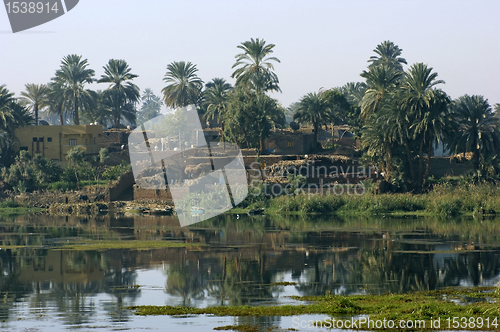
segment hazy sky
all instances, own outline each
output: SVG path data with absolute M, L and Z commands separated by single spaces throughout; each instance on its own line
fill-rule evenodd
M 306 93 L 342 85 L 351 81 L 363 81 L 359 75 L 367 65 L 367 61 L 376 45 L 385 40 L 390 40 L 400 46 L 408 63 L 425 62 L 440 74 L 438 78 L 447 81 L 442 87 L 453 99 L 465 94 L 481 94 L 488 98 L 491 104 L 500 103 L 500 90 L 498 84 L 500 73 L 500 1 L 380 1 L 334 0 L 316 1 L 257 1 L 121 0 L 81 0 L 75 8 L 63 16 L 38 27 L 14 35 L 11 31 L 6 11 L 0 8 L 0 83 L 18 95 L 24 88 L 24 83 L 47 83 L 53 76 L 63 56 L 75 53 L 87 58 L 97 77 L 104 73 L 102 68 L 110 58 L 125 59 L 139 77 L 134 81 L 141 89 L 150 88 L 158 95 L 164 86 L 163 78 L 168 64 L 173 61 L 190 61 L 198 66 L 200 77 L 206 82 L 215 77 L 222 77 L 234 84 L 230 77 L 235 56 L 239 51 L 236 46 L 251 38 L 261 38 L 276 45 L 274 55 L 282 61 L 275 66 L 283 93 L 273 95 L 285 106 L 297 101 Z M 93 88 L 105 89 L 107 85 L 94 83 Z

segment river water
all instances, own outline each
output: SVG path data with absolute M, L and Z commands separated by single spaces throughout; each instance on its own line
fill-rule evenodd
M 363 294 L 394 293 L 457 286 L 493 286 L 500 281 L 500 220 L 398 218 L 316 218 L 249 216 L 223 216 L 186 228 L 180 228 L 175 217 L 141 216 L 58 217 L 42 215 L 4 217 L 0 222 L 0 327 L 2 331 L 65 331 L 69 330 L 94 331 L 126 330 L 169 331 L 211 331 L 217 326 L 248 324 L 275 331 L 297 328 L 295 321 L 326 318 L 320 315 L 293 317 L 269 317 L 157 316 L 139 317 L 125 307 L 135 305 L 160 305 L 193 306 L 298 304 L 289 296 L 320 295 L 330 292 L 336 294 Z M 163 241 L 168 240 L 200 244 L 186 248 L 82 250 L 63 249 L 66 244 L 84 242 L 89 239 L 118 241 L 143 240 Z M 318 328 L 298 330 L 303 331 L 322 331 Z

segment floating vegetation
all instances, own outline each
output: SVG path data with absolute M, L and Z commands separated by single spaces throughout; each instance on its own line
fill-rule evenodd
M 407 321 L 420 321 L 424 326 L 431 327 L 431 322 L 439 318 L 441 322 L 441 328 L 447 328 L 448 324 L 453 324 L 453 320 L 456 316 L 460 321 L 481 317 L 483 322 L 488 322 L 488 325 L 483 324 L 480 330 L 498 330 L 499 325 L 500 307 L 497 302 L 500 297 L 497 287 L 477 287 L 475 288 L 463 288 L 416 292 L 402 294 L 360 295 L 341 296 L 329 294 L 322 296 L 314 296 L 292 297 L 297 300 L 312 302 L 305 305 L 259 306 L 228 306 L 200 308 L 165 306 L 131 306 L 126 309 L 135 310 L 136 315 L 198 315 L 205 314 L 219 316 L 291 316 L 309 314 L 325 314 L 331 316 L 351 317 L 358 316 L 352 320 L 357 321 L 364 319 L 358 315 L 368 316 L 372 321 L 378 320 Z M 235 326 L 228 325 L 215 329 L 219 330 L 258 331 L 256 326 L 241 325 Z M 479 325 L 472 328 L 468 326 L 464 327 L 460 326 L 462 330 L 477 329 Z
M 71 243 L 63 246 L 57 249 L 72 250 L 83 250 L 81 251 L 93 250 L 125 249 L 142 250 L 164 248 L 198 247 L 203 246 L 205 244 L 195 243 L 189 243 L 169 241 L 138 240 L 131 240 L 117 241 L 107 240 L 103 241 L 93 240 L 86 240 L 83 242 L 75 243 Z

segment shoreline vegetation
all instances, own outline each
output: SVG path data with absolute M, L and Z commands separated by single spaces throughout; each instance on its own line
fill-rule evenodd
M 400 294 L 362 295 L 333 295 L 328 293 L 323 296 L 315 296 L 291 297 L 298 301 L 305 301 L 307 304 L 289 305 L 257 306 L 222 306 L 201 308 L 166 306 L 130 306 L 126 308 L 135 311 L 135 315 L 168 315 L 172 316 L 189 315 L 242 316 L 294 316 L 310 314 L 323 314 L 340 319 L 357 321 L 358 329 L 365 330 L 394 330 L 398 328 L 379 328 L 366 325 L 369 318 L 372 322 L 393 320 L 396 324 L 401 320 L 417 322 L 427 330 L 454 329 L 459 327 L 463 330 L 498 330 L 500 308 L 497 303 L 500 296 L 499 290 L 494 287 L 477 287 L 475 288 L 449 288 L 440 290 L 413 292 Z M 475 324 L 454 326 L 454 317 L 458 318 L 459 325 L 464 319 L 468 322 L 474 320 Z M 315 327 L 328 327 L 328 320 L 314 322 Z M 435 322 L 440 317 L 440 328 L 432 328 L 431 321 Z M 232 330 L 245 330 L 235 326 L 230 326 Z M 360 323 L 364 318 L 365 326 L 358 327 Z M 476 317 L 482 317 L 480 327 Z
M 352 216 L 371 216 L 392 215 L 397 216 L 408 215 L 446 217 L 469 216 L 492 216 L 500 214 L 500 188 L 492 183 L 474 184 L 464 182 L 460 184 L 445 183 L 434 185 L 433 189 L 425 193 L 414 194 L 410 193 L 387 193 L 381 194 L 375 193 L 373 186 L 361 195 L 316 195 L 300 194 L 292 196 L 285 195 L 273 198 L 264 196 L 258 197 L 255 201 L 248 205 L 249 209 L 265 208 L 265 214 L 302 215 L 329 215 Z M 242 213 L 248 210 L 237 208 L 230 211 L 230 213 Z
M 309 215 L 368 216 L 411 216 L 452 217 L 467 216 L 480 217 L 500 215 L 500 188 L 494 184 L 471 184 L 464 182 L 460 184 L 445 183 L 434 185 L 433 189 L 425 193 L 414 194 L 410 193 L 376 193 L 373 186 L 361 195 L 334 195 L 306 194 L 286 195 L 275 197 L 262 195 L 253 197 L 250 202 L 245 202 L 238 207 L 230 210 L 225 214 L 247 214 L 250 209 L 264 209 L 264 214 L 285 216 L 292 215 L 305 216 Z M 52 214 L 56 212 L 64 212 L 68 214 L 76 213 L 80 211 L 92 214 L 101 211 L 103 206 L 107 211 L 109 203 L 114 206 L 109 210 L 120 213 L 126 212 L 126 207 L 133 205 L 149 205 L 142 203 L 130 202 L 120 204 L 120 202 L 104 203 L 98 203 L 83 202 L 63 204 L 47 208 L 33 207 L 27 202 L 19 203 L 11 198 L 0 202 L 0 215 L 48 212 Z M 91 209 L 94 205 L 101 208 Z M 159 204 L 153 204 L 156 208 Z

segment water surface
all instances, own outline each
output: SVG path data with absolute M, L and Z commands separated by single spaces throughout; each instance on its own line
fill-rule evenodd
M 174 217 L 126 216 L 103 216 L 91 218 L 34 215 L 0 219 L 0 328 L 7 331 L 124 330 L 156 330 L 211 331 L 217 326 L 247 324 L 280 329 L 293 328 L 292 317 L 219 317 L 201 316 L 179 317 L 139 317 L 123 307 L 134 305 L 182 305 L 200 307 L 223 305 L 257 305 L 296 304 L 291 295 L 321 295 L 329 292 L 337 294 L 394 293 L 457 286 L 489 286 L 497 284 L 500 279 L 500 223 L 496 220 L 441 220 L 414 218 L 349 219 L 248 216 L 223 216 L 182 229 Z M 186 248 L 87 250 L 66 250 L 63 245 L 89 239 L 121 241 L 137 240 L 176 241 L 200 244 Z M 323 319 L 319 314 L 299 319 Z

